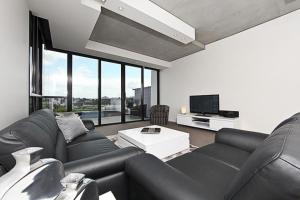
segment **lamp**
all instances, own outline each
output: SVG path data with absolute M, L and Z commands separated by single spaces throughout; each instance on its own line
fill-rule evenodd
M 186 114 L 187 113 L 187 109 L 186 106 L 182 106 L 181 109 L 181 114 Z

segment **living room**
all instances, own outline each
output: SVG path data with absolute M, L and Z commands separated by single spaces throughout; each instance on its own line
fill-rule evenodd
M 1 41 L 0 54 L 1 67 L 0 80 L 1 101 L 0 108 L 3 114 L 0 120 L 0 199 L 37 199 L 164 200 L 168 199 L 179 200 L 238 200 L 291 200 L 300 198 L 300 118 L 299 71 L 300 19 L 300 0 L 264 0 L 257 2 L 242 1 L 142 0 L 13 0 L 3 2 L 0 8 Z

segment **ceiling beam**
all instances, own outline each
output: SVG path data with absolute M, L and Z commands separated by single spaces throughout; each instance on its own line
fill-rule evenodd
M 172 66 L 171 62 L 166 61 L 155 58 L 141 54 L 130 51 L 123 49 L 115 47 L 101 43 L 96 42 L 89 40 L 85 48 L 90 50 L 99 51 L 112 55 L 115 55 L 121 57 L 138 60 L 147 63 L 151 63 L 154 65 L 161 66 L 165 68 L 169 68 Z
M 116 13 L 143 25 L 176 40 L 184 44 L 187 44 L 195 40 L 195 28 L 184 22 L 152 2 L 148 0 L 99 0 L 98 2 L 104 7 Z M 81 0 L 85 5 L 89 1 L 94 4 L 96 0 Z
M 205 48 L 205 44 L 202 43 L 196 40 L 191 42 L 193 43 L 191 44 L 193 44 L 199 47 L 204 50 Z

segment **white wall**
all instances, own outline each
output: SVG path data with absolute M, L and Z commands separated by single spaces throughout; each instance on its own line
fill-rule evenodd
M 28 68 L 29 26 L 29 12 L 26 0 L 7 0 L 2 2 L 0 8 L 0 85 L 0 129 L 1 129 L 13 122 L 28 115 L 28 107 L 29 109 L 28 100 Z
M 256 27 L 207 46 L 206 50 L 194 54 L 173 62 L 173 67 L 162 71 L 161 76 L 161 103 L 170 105 L 170 120 L 175 122 L 177 113 L 179 112 L 180 106 L 185 105 L 189 107 L 189 95 L 214 94 L 220 94 L 220 108 L 227 110 L 240 110 L 240 125 L 241 129 L 269 132 L 282 120 L 297 112 L 300 112 L 300 10 L 292 13 Z

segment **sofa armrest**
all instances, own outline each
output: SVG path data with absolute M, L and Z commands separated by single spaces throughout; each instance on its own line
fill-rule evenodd
M 199 185 L 194 181 L 190 178 L 179 171 L 163 162 L 157 158 L 149 154 L 143 154 L 130 159 L 126 161 L 125 171 L 127 175 L 132 181 L 140 186 L 151 196 L 158 200 L 207 200 L 210 198 L 205 198 L 203 193 L 199 191 Z
M 82 120 L 83 123 L 88 130 L 94 130 L 95 128 L 94 122 L 91 120 Z
M 215 140 L 216 143 L 220 143 L 235 147 L 246 151 L 252 153 L 269 135 L 267 134 L 242 130 L 237 129 L 223 128 L 217 132 Z
M 105 176 L 117 173 L 121 171 L 124 171 L 125 165 L 125 161 L 131 157 L 144 153 L 144 151 L 140 149 L 132 147 L 128 147 L 126 148 L 120 149 L 107 153 L 91 157 L 78 160 L 65 163 L 64 166 L 66 175 L 72 173 L 83 173 L 89 178 L 95 179 L 104 177 Z

